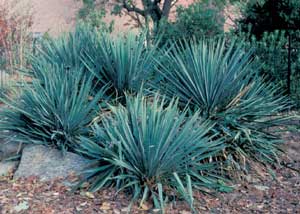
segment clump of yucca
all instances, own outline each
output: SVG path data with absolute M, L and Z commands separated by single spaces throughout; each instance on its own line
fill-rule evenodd
M 105 93 L 105 87 L 92 97 L 91 92 L 93 88 L 92 79 L 88 77 L 80 70 L 73 69 L 66 71 L 65 68 L 58 66 L 51 66 L 45 65 L 39 79 L 34 78 L 29 82 L 25 83 L 24 88 L 19 96 L 12 98 L 8 96 L 1 100 L 8 106 L 0 112 L 1 123 L 0 130 L 10 131 L 13 135 L 14 139 L 21 142 L 39 144 L 44 144 L 56 147 L 62 151 L 69 150 L 73 150 L 79 145 L 79 136 L 88 134 L 88 127 L 95 116 L 98 109 L 98 103 Z M 62 75 L 65 71 L 67 75 Z
M 280 126 L 288 119 L 281 112 L 287 109 L 289 105 L 288 99 L 273 85 L 264 81 L 258 74 L 258 67 L 254 63 L 252 59 L 252 53 L 244 51 L 242 44 L 235 44 L 234 42 L 226 46 L 225 41 L 213 41 L 185 42 L 174 45 L 170 50 L 166 51 L 162 63 L 158 61 L 157 72 L 164 77 L 160 84 L 156 86 L 171 99 L 173 96 L 177 96 L 182 106 L 189 105 L 190 109 L 200 111 L 200 115 L 216 124 L 214 130 L 220 138 L 225 138 L 227 147 L 226 159 L 232 157 L 231 161 L 237 162 L 241 159 L 258 161 L 264 163 L 273 163 L 277 158 L 278 153 L 280 150 L 280 139 L 276 132 L 276 127 Z M 268 130 L 272 128 L 272 133 Z
M 110 107 L 111 115 L 103 117 L 100 124 L 94 124 L 94 139 L 82 138 L 81 147 L 78 151 L 90 158 L 96 161 L 96 165 L 85 172 L 86 178 L 92 181 L 91 191 L 95 191 L 104 187 L 113 186 L 119 191 L 123 190 L 129 192 L 132 196 L 134 200 L 140 199 L 141 205 L 146 200 L 151 200 L 155 207 L 163 208 L 165 201 L 168 197 L 183 198 L 193 207 L 193 189 L 199 190 L 220 188 L 219 179 L 216 169 L 216 164 L 208 161 L 208 158 L 219 152 L 225 147 L 221 140 L 213 141 L 207 134 L 211 128 L 211 124 L 204 122 L 199 119 L 199 112 L 189 118 L 186 117 L 187 111 L 180 112 L 177 107 L 178 101 L 172 100 L 168 104 L 164 98 L 160 99 L 158 94 L 150 100 L 140 94 L 136 97 L 126 96 L 126 106 L 120 105 Z

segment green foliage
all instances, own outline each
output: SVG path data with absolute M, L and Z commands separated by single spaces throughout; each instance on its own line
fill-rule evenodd
M 198 39 L 202 38 L 215 36 L 219 35 L 223 33 L 223 28 L 225 20 L 223 16 L 222 17 L 223 4 L 213 5 L 205 1 L 200 2 L 196 2 L 190 5 L 186 8 L 179 6 L 176 11 L 177 12 L 176 21 L 173 22 L 164 20 L 160 24 L 160 29 L 158 33 L 158 36 L 163 44 L 167 42 L 170 38 L 173 41 L 171 42 L 194 38 Z
M 100 33 L 95 27 L 80 25 L 75 31 L 58 39 L 49 38 L 42 40 L 35 55 L 30 57 L 31 66 L 23 72 L 29 76 L 20 95 L 16 97 L 5 96 L 2 100 L 6 105 L 0 112 L 0 131 L 11 131 L 15 140 L 27 143 L 42 144 L 78 153 L 93 160 L 95 164 L 84 173 L 86 180 L 91 181 L 91 190 L 95 191 L 106 187 L 112 187 L 130 194 L 134 201 L 140 199 L 141 206 L 147 200 L 151 200 L 155 207 L 163 209 L 165 202 L 184 198 L 193 210 L 193 190 L 207 190 L 230 191 L 221 177 L 228 162 L 238 167 L 244 166 L 240 163 L 253 160 L 265 163 L 274 163 L 280 150 L 280 141 L 276 127 L 284 124 L 288 118 L 281 113 L 289 107 L 286 97 L 262 75 L 284 85 L 283 78 L 276 68 L 285 62 L 280 51 L 286 46 L 285 32 L 275 32 L 265 34 L 261 40 L 242 33 L 240 38 L 248 38 L 242 43 L 226 43 L 227 40 L 210 41 L 202 40 L 194 36 L 192 41 L 176 38 L 174 43 L 159 49 L 157 44 L 149 44 L 145 34 L 136 36 L 132 34 L 116 38 L 111 37 L 108 33 Z M 187 16 L 190 11 L 204 23 L 200 6 L 192 6 L 180 13 L 182 26 L 191 21 Z M 141 92 L 156 90 L 163 94 L 146 97 Z M 109 111 L 98 111 L 104 100 L 109 103 Z M 209 32 L 193 29 L 198 34 L 210 36 Z M 299 62 L 298 51 L 293 54 Z M 299 68 L 296 62 L 292 69 Z
M 300 68 L 298 63 L 300 56 L 300 30 L 300 1 L 296 0 L 280 0 L 276 1 L 270 0 L 253 0 L 247 2 L 242 10 L 242 14 L 241 18 L 237 20 L 237 36 L 245 40 L 246 45 L 249 47 L 255 47 L 255 51 L 254 54 L 258 56 L 257 59 L 258 63 L 263 65 L 261 70 L 261 74 L 266 75 L 269 80 L 273 81 L 280 86 L 282 91 L 289 92 L 291 100 L 299 107 L 300 105 L 300 99 L 299 94 L 300 90 L 299 83 L 299 76 L 298 71 Z M 288 35 L 291 35 L 291 76 L 291 85 L 288 90 L 288 81 L 289 77 L 288 70 L 288 48 L 289 44 L 288 39 Z
M 83 4 L 83 5 L 82 9 L 81 7 L 78 13 L 79 18 L 86 18 L 92 9 L 93 10 L 95 7 L 95 0 L 82 0 Z
M 50 37 L 43 39 L 37 47 L 36 54 L 33 56 L 31 56 L 31 66 L 34 68 L 28 71 L 36 71 L 31 74 L 34 75 L 44 75 L 39 73 L 39 71 L 44 72 L 44 71 L 39 69 L 39 67 L 44 65 L 45 63 L 58 65 L 67 68 L 84 68 L 84 64 L 81 59 L 81 55 L 88 52 L 90 48 L 97 44 L 97 37 L 98 35 L 96 31 L 88 26 L 85 26 L 81 24 L 76 27 L 75 31 L 65 34 L 58 38 L 52 38 Z
M 114 28 L 114 23 L 112 20 L 109 24 L 103 20 L 106 15 L 106 11 L 104 7 L 100 9 L 94 0 L 83 0 L 83 6 L 78 12 L 78 18 L 81 23 L 89 26 L 103 32 L 112 32 Z
M 118 15 L 130 14 L 136 22 L 138 26 L 148 30 L 153 32 L 153 33 L 157 33 L 157 30 L 161 29 L 161 22 L 164 20 L 169 20 L 173 7 L 176 6 L 177 1 L 170 0 L 154 1 L 150 0 L 146 0 L 139 2 L 134 1 L 130 0 L 117 0 L 108 6 L 113 6 L 111 14 Z M 219 21 L 220 14 L 217 16 L 211 14 L 211 12 L 215 14 L 214 9 L 217 7 L 223 7 L 227 4 L 230 4 L 238 0 L 201 0 L 194 4 L 198 6 L 194 7 L 190 7 L 186 10 L 182 9 L 183 10 L 179 9 L 180 12 L 184 10 L 186 17 L 190 17 L 188 13 L 193 13 L 196 19 L 200 21 L 201 25 L 207 26 L 203 18 L 205 17 L 214 18 Z M 101 7 L 105 7 L 105 4 L 112 2 L 107 2 L 95 0 L 83 0 L 84 6 L 81 11 L 82 15 L 80 16 L 86 16 L 91 11 L 95 10 L 97 3 L 101 4 Z M 209 20 L 205 20 L 214 25 L 215 27 L 215 22 Z M 204 13 L 204 16 L 203 16 L 199 13 Z M 122 13 L 122 11 L 126 11 L 126 13 Z M 168 27 L 168 25 L 164 25 L 164 27 Z
M 276 30 L 276 31 L 270 33 L 266 32 L 262 35 L 262 38 L 258 40 L 253 34 L 240 32 L 236 37 L 243 42 L 245 49 L 248 50 L 253 49 L 253 52 L 256 57 L 255 59 L 255 63 L 261 65 L 259 70 L 261 76 L 265 76 L 267 80 L 272 81 L 278 85 L 283 92 L 287 92 L 287 81 L 288 59 L 288 50 L 287 46 L 288 42 L 288 39 L 286 35 L 286 31 L 280 31 Z M 300 31 L 296 31 L 292 33 L 291 32 L 292 38 L 291 69 L 292 70 L 291 79 L 291 99 L 294 104 L 298 107 L 300 106 L 300 90 L 299 79 L 300 77 L 297 71 L 300 70 L 299 58 L 300 60 Z M 231 34 L 227 37 L 235 36 Z
M 125 91 L 131 92 L 135 92 L 139 90 L 144 82 L 153 75 L 154 59 L 156 52 L 155 46 L 146 46 L 146 35 L 144 34 L 137 36 L 133 34 L 129 34 L 125 37 L 121 36 L 113 40 L 109 34 L 102 34 L 99 38 L 97 46 L 91 46 L 88 54 L 84 58 L 86 65 L 94 75 L 98 78 L 99 82 L 105 85 L 110 83 L 112 87 L 109 94 L 117 98 L 123 97 Z
M 218 42 L 209 42 L 203 41 L 198 44 L 192 42 L 191 45 L 187 42 L 176 45 L 164 55 L 166 58 L 164 63 L 159 63 L 158 72 L 166 79 L 161 83 L 160 90 L 168 95 L 170 99 L 174 96 L 178 96 L 183 107 L 188 103 L 191 109 L 199 110 L 204 117 L 216 123 L 215 130 L 220 137 L 225 137 L 228 146 L 227 151 L 232 154 L 234 162 L 241 157 L 248 157 L 245 159 L 254 159 L 261 162 L 271 162 L 275 159 L 278 151 L 279 139 L 274 130 L 272 135 L 268 129 L 280 125 L 283 121 L 284 116 L 280 116 L 280 112 L 286 109 L 288 105 L 287 99 L 271 84 L 265 84 L 263 80 L 259 78 L 256 71 L 257 67 L 253 62 L 251 56 L 251 52 L 245 52 L 241 44 L 230 43 L 227 48 L 224 41 L 219 40 Z
M 14 140 L 27 143 L 42 144 L 56 147 L 64 152 L 66 150 L 73 150 L 79 145 L 79 136 L 88 134 L 88 126 L 94 118 L 97 107 L 98 100 L 103 96 L 105 89 L 101 90 L 94 97 L 90 97 L 93 86 L 91 78 L 87 78 L 84 74 L 82 70 L 70 69 L 66 69 L 61 66 L 54 66 L 45 65 L 41 70 L 39 79 L 33 79 L 31 83 L 25 83 L 23 91 L 19 97 L 15 98 L 11 98 L 8 96 L 1 100 L 8 106 L 0 112 L 1 123 L 0 124 L 0 130 L 12 131 Z
M 211 137 L 205 137 L 212 126 L 207 123 L 200 121 L 198 113 L 188 119 L 186 117 L 187 111 L 180 112 L 177 107 L 177 101 L 173 99 L 168 103 L 157 94 L 153 98 L 148 98 L 138 94 L 136 97 L 126 96 L 126 107 L 121 105 L 110 107 L 111 115 L 104 115 L 101 119 L 101 124 L 94 126 L 94 140 L 86 138 L 82 138 L 81 148 L 79 152 L 95 160 L 97 164 L 86 172 L 86 179 L 92 179 L 91 191 L 95 191 L 108 186 L 115 186 L 119 192 L 122 190 L 127 191 L 133 196 L 133 200 L 141 199 L 141 205 L 146 199 L 151 199 L 156 207 L 162 208 L 167 196 L 176 197 L 182 197 L 187 200 L 192 208 L 193 204 L 192 188 L 203 190 L 207 188 L 217 188 L 223 185 L 218 184 L 218 176 L 215 174 L 216 164 L 207 162 L 207 159 L 224 148 L 222 140 L 212 141 Z M 174 190 L 177 194 L 173 193 Z
M 26 84 L 21 97 L 17 100 L 8 98 L 3 100 L 9 107 L 3 114 L 4 119 L 1 128 L 17 133 L 17 140 L 25 140 L 29 142 L 51 144 L 63 150 L 72 149 L 78 144 L 78 136 L 85 135 L 88 129 L 87 127 L 95 115 L 94 111 L 100 98 L 106 99 L 114 96 L 118 98 L 126 91 L 130 91 L 139 90 L 145 79 L 150 76 L 152 71 L 154 48 L 147 48 L 144 43 L 146 36 L 136 37 L 132 35 L 126 38 L 113 39 L 105 34 L 99 34 L 94 30 L 89 27 L 85 27 L 81 25 L 74 32 L 57 39 L 49 38 L 42 40 L 36 55 L 30 57 L 31 67 L 23 71 L 33 80 L 32 84 Z M 89 101 L 90 96 L 94 97 L 93 101 Z
M 153 75 L 153 58 L 156 52 L 155 46 L 147 46 L 146 41 L 146 35 L 142 34 L 138 36 L 130 34 L 116 38 L 112 38 L 110 34 L 97 32 L 98 31 L 88 26 L 79 25 L 74 32 L 65 35 L 58 39 L 54 39 L 50 38 L 43 41 L 42 42 L 36 56 L 32 57 L 31 63 L 33 68 L 26 72 L 40 79 L 40 71 L 43 72 L 39 67 L 45 63 L 52 64 L 61 65 L 67 68 L 76 68 L 83 69 L 86 74 L 94 77 L 95 93 L 100 88 L 107 85 L 111 86 L 107 93 L 107 95 L 113 98 L 119 98 L 123 96 L 124 91 L 134 92 L 139 89 L 145 80 Z
M 259 0 L 253 0 L 247 2 L 245 7 L 242 11 L 242 17 L 238 21 L 238 25 L 240 30 L 247 32 L 249 28 L 249 24 L 251 27 L 251 34 L 255 35 L 257 38 L 261 38 L 265 32 L 272 32 L 276 30 L 300 29 L 300 1 L 296 0 Z

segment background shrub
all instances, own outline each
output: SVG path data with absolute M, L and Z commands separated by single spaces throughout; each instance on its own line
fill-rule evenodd
M 225 21 L 222 12 L 224 5 L 219 3 L 208 1 L 199 1 L 192 4 L 185 8 L 181 6 L 177 7 L 176 12 L 176 21 L 170 21 L 162 20 L 160 24 L 159 30 L 156 35 L 160 40 L 161 45 L 166 44 L 170 39 L 172 42 L 179 41 L 185 39 L 187 40 L 192 39 L 199 39 L 207 37 L 212 37 L 223 34 L 223 29 Z
M 260 65 L 259 72 L 260 76 L 264 77 L 267 81 L 271 81 L 278 85 L 278 86 L 282 92 L 287 93 L 288 89 L 287 81 L 288 75 L 288 39 L 286 35 L 286 31 L 281 31 L 277 30 L 273 32 L 266 32 L 263 34 L 261 39 L 258 39 L 253 35 L 249 33 L 245 33 L 239 32 L 238 38 L 243 42 L 244 46 L 247 51 L 252 49 L 255 56 L 255 63 Z M 300 104 L 300 99 L 299 95 L 300 91 L 299 79 L 300 63 L 299 65 L 300 55 L 300 31 L 296 31 L 292 34 L 291 63 L 291 91 L 290 98 L 294 105 L 298 108 Z
M 32 35 L 30 32 L 32 24 L 32 15 L 30 9 L 19 1 L 0 1 L 0 97 L 2 97 L 9 92 L 12 86 L 15 85 L 15 81 L 19 79 L 22 75 L 19 74 L 18 69 L 22 69 L 28 65 L 28 61 L 26 57 L 27 52 L 31 52 L 32 39 Z
M 267 74 L 268 80 L 273 81 L 280 85 L 282 91 L 285 91 L 290 97 L 297 107 L 299 107 L 299 75 L 300 43 L 300 1 L 296 0 L 279 0 L 277 1 L 267 0 L 253 1 L 248 1 L 241 9 L 241 17 L 236 20 L 237 27 L 236 31 L 239 37 L 244 39 L 249 46 L 255 47 L 255 51 L 254 54 L 258 56 L 259 63 L 264 64 L 262 68 L 262 74 Z M 288 61 L 289 49 L 290 47 L 291 62 Z
M 277 30 L 300 30 L 300 16 L 299 18 L 300 10 L 300 2 L 297 0 L 275 0 L 277 1 L 269 0 L 261 0 L 259 1 L 255 0 L 253 1 L 248 1 L 241 9 L 243 10 L 241 11 L 242 15 L 241 18 L 237 20 L 238 29 L 244 32 L 248 32 L 250 26 L 250 33 L 259 39 L 263 36 L 265 32 L 273 32 Z
M 103 9 L 103 2 L 98 2 L 94 0 L 83 0 L 83 6 L 78 12 L 78 21 L 84 24 L 103 32 L 112 32 L 114 28 L 114 20 L 109 23 L 108 23 L 102 19 L 104 19 L 106 15 L 106 11 L 105 6 Z
M 32 40 L 32 36 L 30 31 L 32 24 L 32 15 L 30 9 L 22 3 L 15 1 L 1 1 L 0 4 L 0 70 L 4 70 L 12 74 L 16 69 L 24 67 L 27 65 L 26 52 L 31 49 Z

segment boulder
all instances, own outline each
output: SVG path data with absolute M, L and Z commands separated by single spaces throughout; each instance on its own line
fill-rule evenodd
M 6 141 L 2 139 L 1 141 L 0 139 L 0 160 L 5 160 L 3 159 L 9 158 L 13 156 L 15 156 L 19 154 L 24 146 L 24 144 L 20 142 L 12 141 Z
M 73 153 L 67 152 L 63 155 L 61 151 L 41 145 L 27 145 L 23 150 L 21 160 L 18 168 L 14 175 L 15 179 L 22 177 L 26 177 L 35 176 L 39 177 L 43 181 L 47 181 L 58 178 L 65 178 L 72 174 L 80 175 L 90 164 L 90 161 L 78 155 Z
M 8 175 L 15 170 L 19 162 L 17 161 L 10 161 L 6 162 L 0 162 L 0 176 L 6 176 Z

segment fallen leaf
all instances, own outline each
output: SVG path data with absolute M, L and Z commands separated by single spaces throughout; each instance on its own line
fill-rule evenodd
M 93 193 L 89 192 L 85 192 L 85 196 L 87 196 L 89 198 L 94 199 L 95 197 Z
M 145 211 L 150 209 L 149 205 L 148 207 L 144 202 L 142 205 L 141 203 L 139 209 Z
M 110 210 L 111 208 L 109 203 L 105 202 L 101 205 L 100 210 Z
M 87 202 L 84 202 L 79 205 L 81 206 L 86 206 L 87 204 Z

